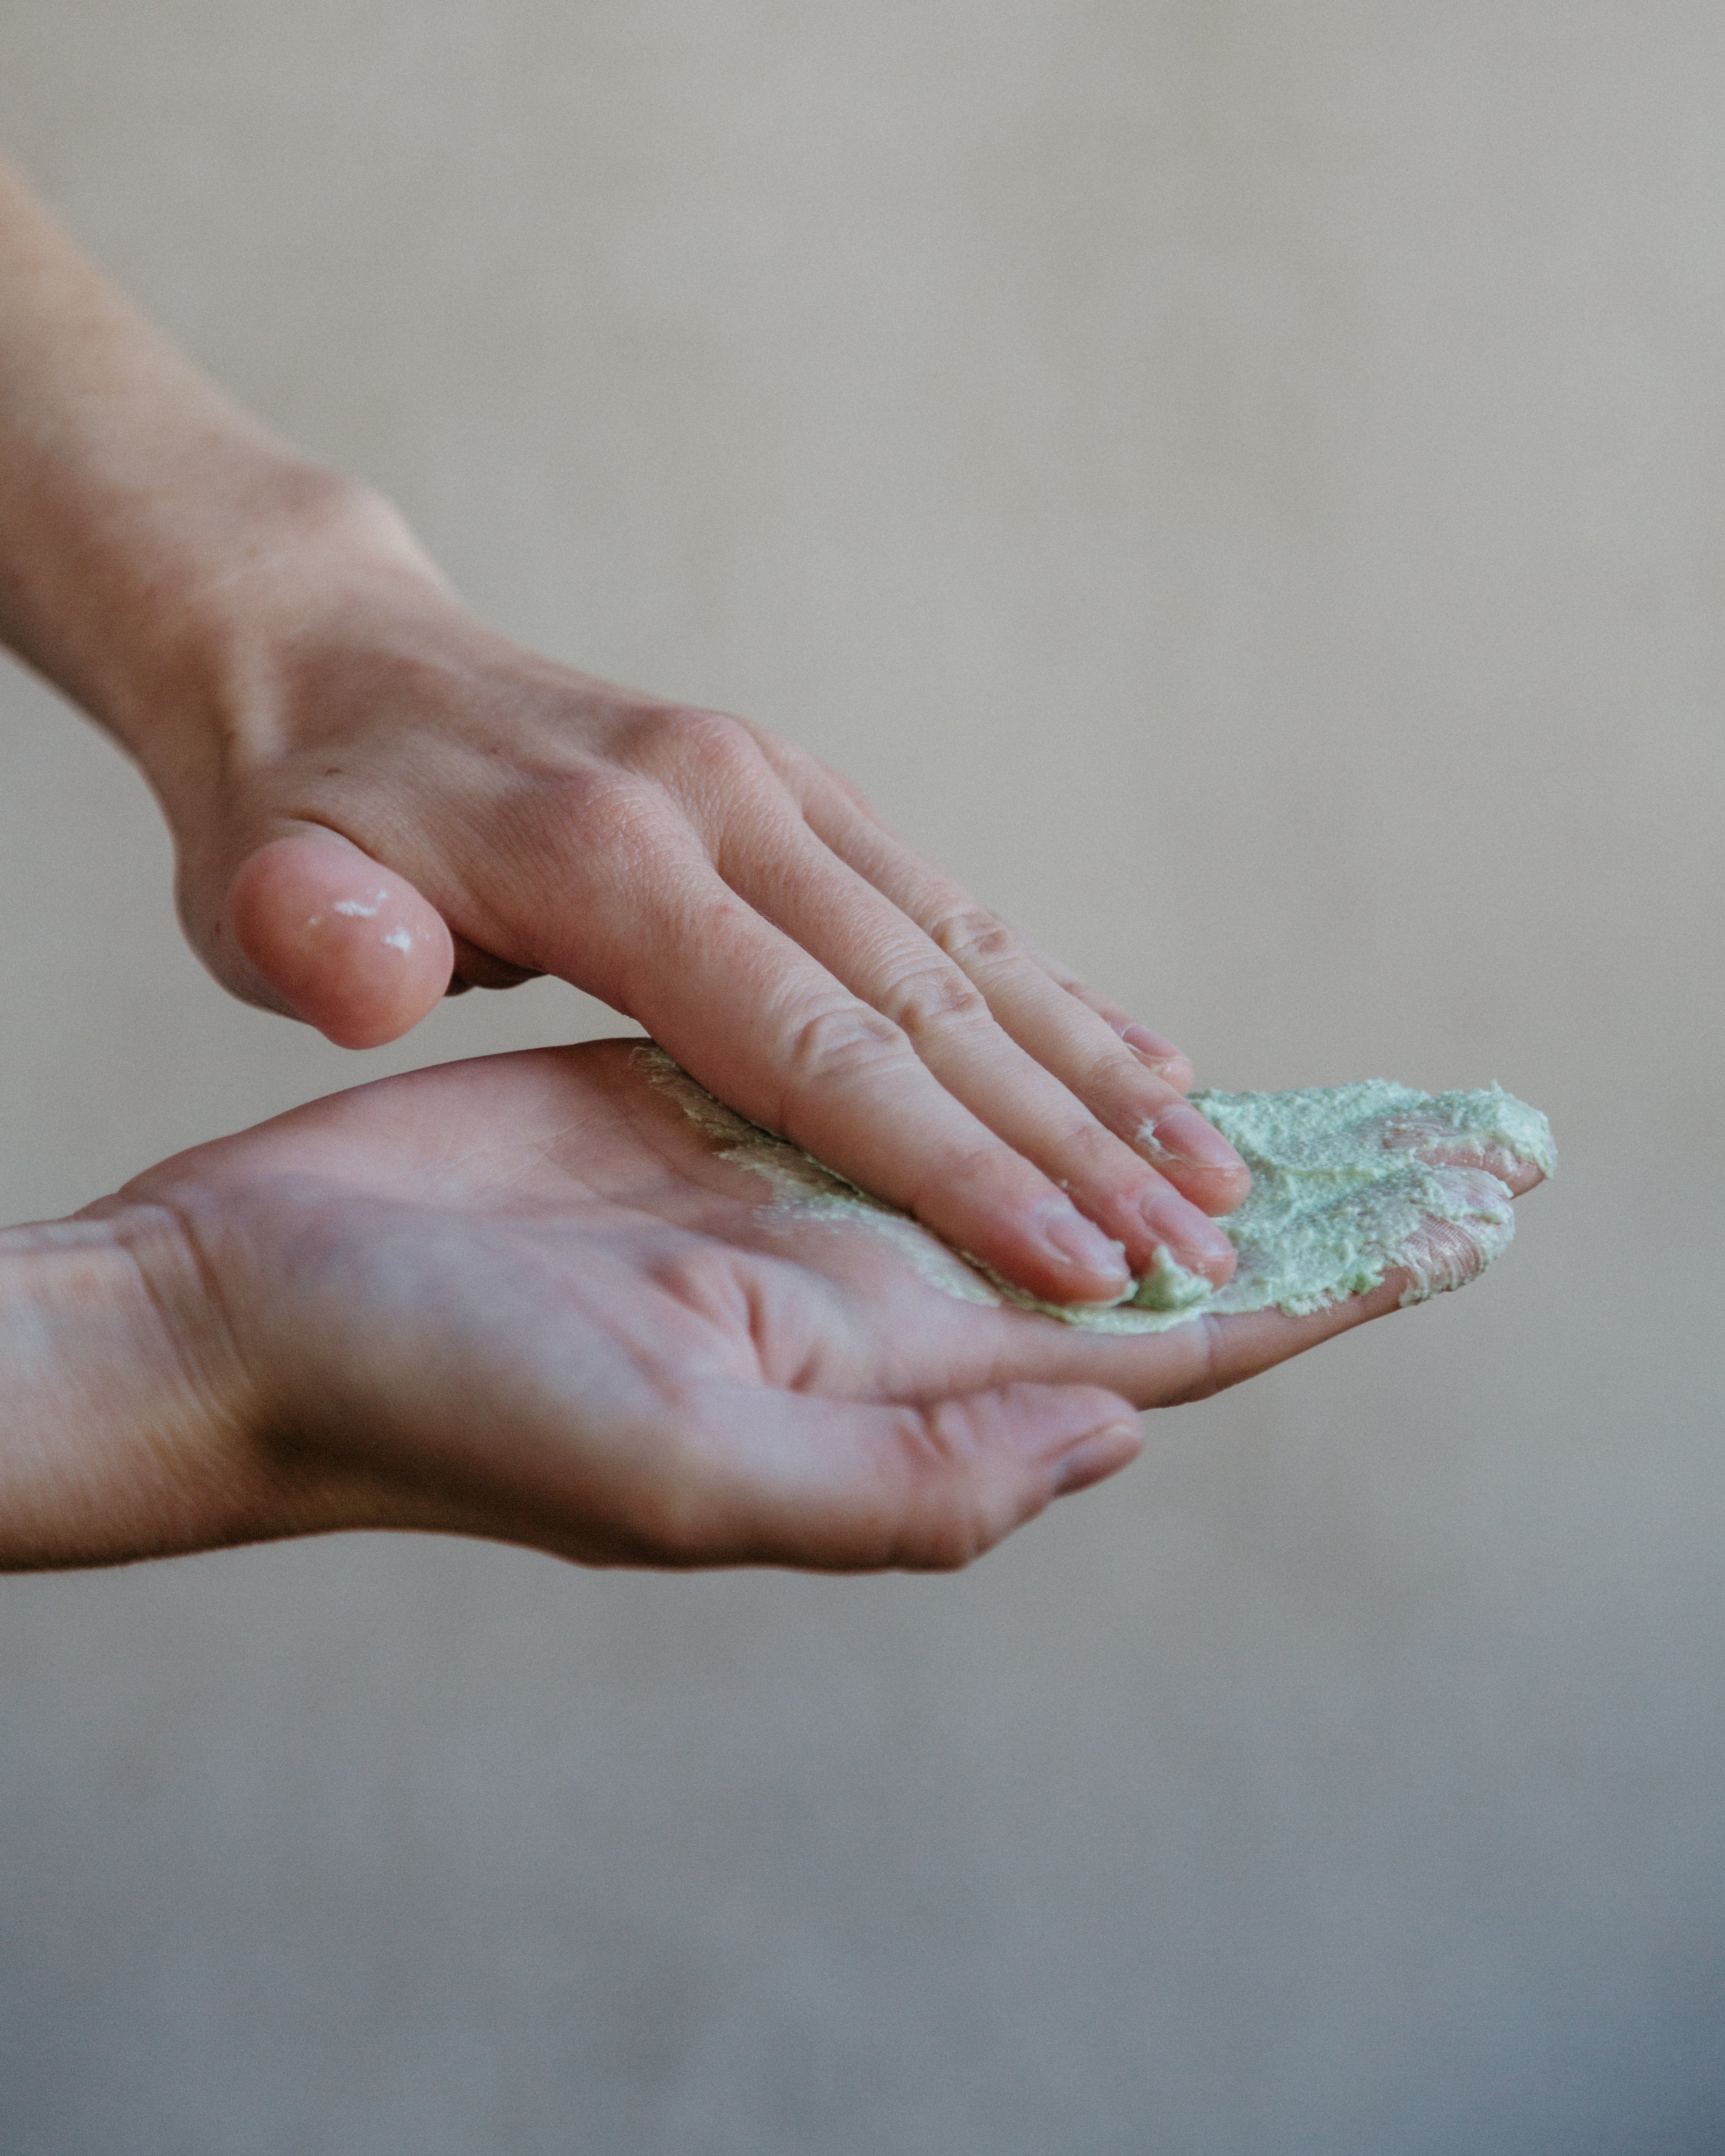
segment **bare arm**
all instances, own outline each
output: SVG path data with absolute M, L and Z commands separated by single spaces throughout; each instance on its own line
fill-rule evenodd
M 9 168 L 0 163 L 0 637 L 117 737 L 147 769 L 169 757 L 174 736 L 194 737 L 218 719 L 223 694 L 224 588 L 260 565 L 287 565 L 295 543 L 359 511 L 362 490 L 293 455 L 191 365 L 105 278 Z

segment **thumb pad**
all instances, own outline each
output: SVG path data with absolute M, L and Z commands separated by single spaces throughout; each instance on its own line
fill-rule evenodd
M 244 860 L 228 886 L 228 911 L 236 939 L 246 958 L 292 1011 L 340 1046 L 359 1049 L 384 1045 L 410 1030 L 443 998 L 454 968 L 453 939 L 441 916 L 413 886 L 334 833 L 308 831 L 273 840 Z

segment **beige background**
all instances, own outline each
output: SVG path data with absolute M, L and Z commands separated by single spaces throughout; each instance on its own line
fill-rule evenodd
M 1716 5 L 1120 0 L 3 0 L 0 135 L 102 254 L 221 377 L 307 446 L 388 486 L 482 611 L 594 670 L 752 713 L 848 768 L 915 838 L 1233 1085 L 1500 1079 L 1551 1111 L 1565 1164 L 1486 1284 L 1154 1426 L 1143 1463 L 954 1581 L 603 1577 L 487 1547 L 357 1537 L 0 1590 L 0 2138 L 10 2156 L 1677 2156 L 1725 2144 L 1725 1464 L 1718 1401 L 1721 698 L 1725 688 L 1725 16 Z M 15 669 L 0 679 L 2 1218 L 65 1211 L 154 1157 L 366 1074 L 612 1027 L 601 1009 L 552 985 L 450 1006 L 398 1050 L 357 1059 L 223 999 L 176 940 L 155 812 L 110 748 Z

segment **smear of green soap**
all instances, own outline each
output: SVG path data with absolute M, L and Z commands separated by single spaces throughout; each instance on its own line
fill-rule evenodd
M 1236 1249 L 1236 1274 L 1219 1291 L 1159 1251 L 1155 1266 L 1121 1305 L 1076 1309 L 1036 1304 L 1068 1323 L 1114 1332 L 1162 1329 L 1201 1313 L 1245 1312 L 1272 1307 L 1303 1315 L 1377 1286 L 1394 1270 L 1409 1273 L 1404 1304 L 1466 1284 L 1506 1249 L 1514 1233 L 1508 1176 L 1525 1164 L 1553 1174 L 1556 1158 L 1546 1116 L 1499 1087 L 1430 1095 L 1384 1080 L 1272 1093 L 1194 1092 L 1190 1101 L 1240 1152 L 1253 1175 L 1252 1192 L 1240 1208 L 1218 1221 Z
M 723 1157 L 766 1175 L 775 1188 L 774 1215 L 866 1226 L 896 1237 L 926 1279 L 969 1301 L 1013 1302 L 1086 1329 L 1120 1333 L 1161 1331 L 1201 1315 L 1277 1309 L 1303 1315 L 1377 1286 L 1394 1270 L 1409 1273 L 1404 1304 L 1466 1284 L 1503 1251 L 1514 1234 L 1508 1175 L 1524 1164 L 1552 1174 L 1556 1161 L 1547 1118 L 1500 1087 L 1430 1095 L 1383 1080 L 1275 1093 L 1194 1092 L 1190 1101 L 1238 1150 L 1251 1171 L 1254 1187 L 1243 1205 L 1219 1221 L 1238 1253 L 1235 1276 L 1219 1291 L 1159 1250 L 1153 1266 L 1121 1302 L 1108 1306 L 1047 1305 L 990 1275 L 993 1290 L 918 1224 L 788 1142 L 750 1124 L 713 1099 L 655 1047 L 637 1051 L 653 1082 L 674 1091 L 690 1116 L 726 1146 Z

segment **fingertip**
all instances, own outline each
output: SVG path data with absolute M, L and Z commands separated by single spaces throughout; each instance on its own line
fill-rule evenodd
M 1101 1226 L 1035 1165 L 1013 1152 L 1002 1141 L 981 1147 L 964 1167 L 904 1192 L 900 1201 L 923 1224 L 1001 1281 L 1047 1302 L 1062 1305 L 1109 1305 L 1132 1293 L 1133 1276 L 1123 1243 Z
M 1095 1385 L 1040 1386 L 1026 1384 L 1003 1389 L 1003 1401 L 1008 1414 L 1026 1414 L 1042 1424 L 1038 1450 L 1050 1498 L 1069 1495 L 1093 1486 L 1129 1465 L 1142 1450 L 1142 1431 L 1136 1408 L 1123 1396 Z
M 1231 1240 L 1203 1209 L 1169 1183 L 1153 1185 L 1145 1194 L 1140 1208 L 1145 1227 L 1153 1241 L 1185 1269 L 1208 1280 L 1214 1288 L 1227 1284 L 1237 1267 L 1237 1254 Z
M 1084 1214 L 1063 1194 L 1040 1204 L 1030 1219 L 1031 1245 L 1027 1255 L 1037 1268 L 1038 1279 L 1025 1283 L 1053 1301 L 1103 1302 L 1119 1299 L 1132 1291 L 1132 1277 L 1122 1245 Z
M 1148 1115 L 1135 1134 L 1136 1148 L 1206 1213 L 1219 1214 L 1234 1209 L 1250 1193 L 1252 1175 L 1237 1149 L 1202 1113 L 1178 1096 Z
M 1254 1182 L 1250 1168 L 1242 1161 L 1237 1166 L 1216 1172 L 1214 1175 L 1198 1183 L 1195 1200 L 1209 1215 L 1221 1216 L 1236 1210 L 1250 1194 Z
M 1129 1400 L 1107 1389 L 1087 1384 L 1053 1385 L 1019 1381 L 955 1404 L 972 1419 L 980 1466 L 998 1447 L 1017 1454 L 1037 1485 L 1033 1499 L 1034 1511 L 1050 1500 L 1091 1486 L 1128 1465 L 1142 1449 L 1142 1434 L 1137 1410 Z
M 341 1047 L 360 1049 L 383 1045 L 412 1029 L 443 997 L 454 967 L 454 942 L 442 917 L 414 886 L 335 834 L 307 831 L 270 841 L 244 861 L 228 888 L 228 908 L 236 941 L 248 960 L 290 1010 Z
M 949 1568 L 974 1558 L 1040 1514 L 1054 1500 L 1089 1487 L 1129 1465 L 1142 1448 L 1137 1414 L 1129 1401 L 1108 1389 L 1091 1385 L 1055 1385 L 1019 1381 L 941 1403 L 917 1418 L 934 1444 L 916 1448 L 911 1462 L 906 1537 L 898 1561 L 918 1568 Z
M 1061 1456 L 1054 1472 L 1054 1495 L 1058 1497 L 1076 1494 L 1119 1472 L 1137 1458 L 1144 1443 L 1142 1431 L 1135 1416 L 1129 1421 L 1112 1422 L 1084 1437 Z

